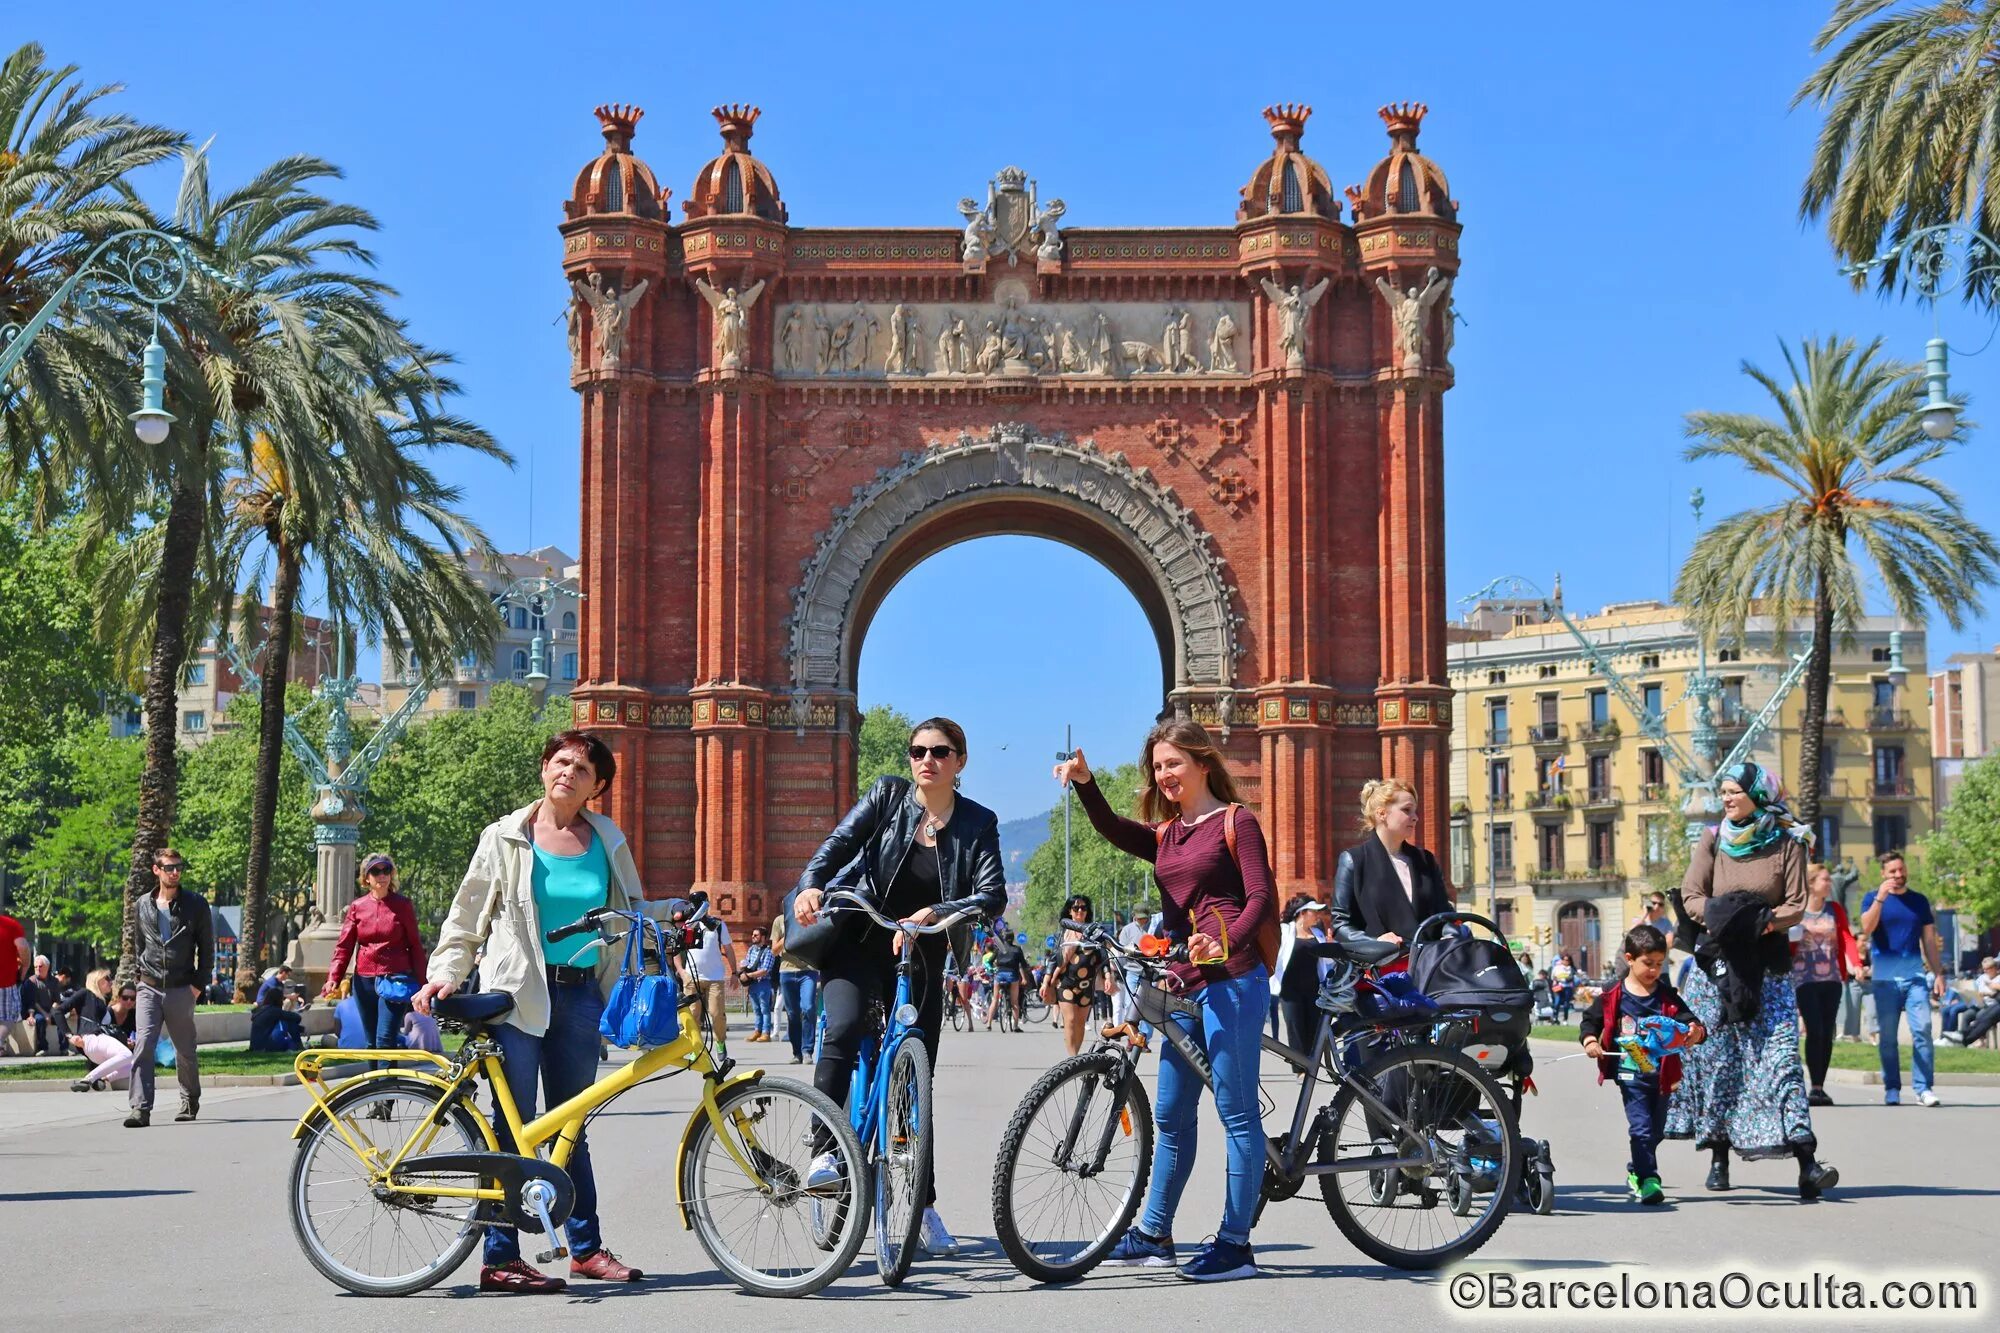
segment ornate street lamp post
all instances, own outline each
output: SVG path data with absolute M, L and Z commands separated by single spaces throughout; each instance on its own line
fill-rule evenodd
M 1934 323 L 1938 296 L 1953 284 L 1969 295 L 1983 281 L 1989 285 L 2000 276 L 2000 244 L 1975 227 L 1959 223 L 1945 223 L 1919 229 L 1898 245 L 1863 262 L 1844 266 L 1841 273 L 1859 277 L 1884 269 L 1892 280 L 1898 276 L 1932 307 Z M 1941 335 L 1927 341 L 1925 363 L 1926 399 L 1918 411 L 1921 427 L 1930 439 L 1950 439 L 1958 429 L 1958 406 L 1949 397 L 1948 343 Z
M 141 408 L 130 416 L 137 439 L 150 446 L 165 442 L 174 418 L 164 408 L 165 351 L 158 338 L 159 309 L 177 298 L 186 285 L 193 262 L 181 240 L 153 229 L 131 229 L 108 236 L 25 324 L 0 326 L 0 383 L 5 380 L 58 311 L 73 297 L 86 306 L 106 303 L 119 294 L 151 308 L 154 332 L 142 355 Z

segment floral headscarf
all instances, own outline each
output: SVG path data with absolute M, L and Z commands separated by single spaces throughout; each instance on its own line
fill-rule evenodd
M 1750 821 L 1740 824 L 1726 816 L 1718 827 L 1717 844 L 1729 856 L 1740 859 L 1756 854 L 1787 835 L 1810 847 L 1812 831 L 1796 821 L 1783 801 L 1781 784 L 1775 774 L 1753 762 L 1745 761 L 1721 774 L 1717 781 L 1734 781 L 1755 804 L 1757 812 Z

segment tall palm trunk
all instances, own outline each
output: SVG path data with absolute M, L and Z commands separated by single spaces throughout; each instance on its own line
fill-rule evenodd
M 1805 681 L 1806 693 L 1802 724 L 1800 759 L 1801 771 L 1796 777 L 1794 787 L 1797 794 L 1796 818 L 1817 833 L 1822 799 L 1822 760 L 1829 688 L 1834 615 L 1826 571 L 1822 568 L 1816 578 L 1813 639 Z
M 206 513 L 205 437 L 191 459 L 175 473 L 165 525 L 152 646 L 144 688 L 145 748 L 131 866 L 126 887 L 119 967 L 120 985 L 136 980 L 138 966 L 136 928 L 137 903 L 155 889 L 152 859 L 168 842 L 176 813 L 178 776 L 176 755 L 178 676 L 189 652 L 187 632 Z
M 284 739 L 285 708 L 295 605 L 301 580 L 299 553 L 282 533 L 282 512 L 267 528 L 276 559 L 272 614 L 265 643 L 265 658 L 261 673 L 258 745 L 237 974 L 238 1001 L 246 1001 L 253 993 L 265 961 L 268 930 L 268 881 Z

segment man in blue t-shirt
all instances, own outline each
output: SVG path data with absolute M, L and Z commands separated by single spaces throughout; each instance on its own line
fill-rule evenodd
M 1898 1036 L 1898 1016 L 1907 1016 L 1911 1030 L 1913 1053 L 1913 1081 L 1919 1102 L 1927 1107 L 1941 1104 L 1933 1088 L 1932 997 L 1942 997 L 1944 986 L 1940 939 L 1929 899 L 1907 887 L 1907 869 L 1902 855 L 1893 851 L 1880 858 L 1884 876 L 1879 890 L 1863 897 L 1860 927 L 1869 938 L 1885 1105 L 1900 1104 L 1901 1075 Z

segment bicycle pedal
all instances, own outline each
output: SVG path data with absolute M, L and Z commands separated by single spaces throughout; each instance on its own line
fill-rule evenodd
M 537 1264 L 548 1264 L 569 1257 L 570 1251 L 567 1246 L 558 1243 L 556 1248 L 536 1254 L 536 1260 Z

